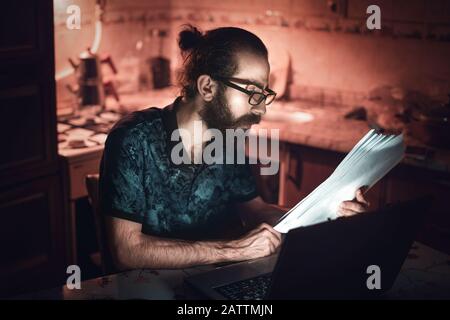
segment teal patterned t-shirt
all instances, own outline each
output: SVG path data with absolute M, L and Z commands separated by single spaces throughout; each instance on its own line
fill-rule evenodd
M 160 236 L 184 239 L 208 239 L 220 237 L 224 232 L 238 221 L 237 214 L 228 208 L 231 203 L 251 200 L 257 196 L 255 180 L 248 164 L 189 164 L 175 165 L 170 158 L 172 147 L 179 142 L 170 141 L 171 134 L 177 127 L 176 114 L 179 98 L 174 103 L 162 109 L 152 108 L 135 112 L 125 117 L 116 124 L 109 134 L 106 142 L 100 170 L 100 205 L 103 213 L 141 223 L 143 233 Z

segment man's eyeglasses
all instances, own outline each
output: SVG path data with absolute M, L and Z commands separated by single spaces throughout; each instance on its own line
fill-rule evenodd
M 242 79 L 234 78 L 213 77 L 217 80 L 232 88 L 233 88 L 249 95 L 249 101 L 248 99 L 249 104 L 255 106 L 261 104 L 265 99 L 265 105 L 268 105 L 273 102 L 276 96 L 276 92 L 275 92 L 268 88 L 265 89 L 251 81 Z M 248 90 L 235 84 L 236 83 L 243 84 L 249 86 L 253 86 L 257 88 L 262 91 Z

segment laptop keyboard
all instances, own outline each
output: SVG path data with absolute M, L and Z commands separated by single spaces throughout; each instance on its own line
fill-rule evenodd
M 271 280 L 271 273 L 268 273 L 252 278 L 239 281 L 229 284 L 214 288 L 218 292 L 225 297 L 232 300 L 261 300 L 265 297 L 268 292 L 269 287 Z

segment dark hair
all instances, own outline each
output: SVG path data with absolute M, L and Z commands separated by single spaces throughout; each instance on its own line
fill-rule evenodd
M 191 25 L 187 25 L 179 34 L 178 44 L 184 61 L 183 68 L 179 75 L 179 79 L 182 89 L 182 95 L 188 98 L 192 98 L 196 96 L 197 92 L 197 80 L 200 75 L 205 74 L 215 77 L 231 77 L 236 73 L 238 68 L 236 56 L 236 52 L 247 52 L 268 58 L 268 53 L 267 49 L 263 42 L 254 34 L 241 28 L 231 27 L 224 27 L 210 30 L 203 34 L 195 27 Z

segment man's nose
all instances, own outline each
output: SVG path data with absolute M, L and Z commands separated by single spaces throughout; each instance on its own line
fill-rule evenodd
M 252 106 L 251 111 L 252 113 L 256 115 L 263 116 L 266 112 L 266 106 L 264 102 L 264 101 L 259 104 L 260 105 Z

